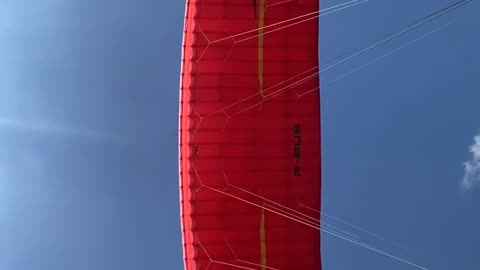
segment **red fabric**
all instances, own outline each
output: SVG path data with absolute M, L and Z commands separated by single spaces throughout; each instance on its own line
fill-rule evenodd
M 321 270 L 319 219 L 321 178 L 320 155 L 320 118 L 318 68 L 318 0 L 190 0 L 187 4 L 184 38 L 180 101 L 180 190 L 185 269 L 216 270 L 246 269 Z

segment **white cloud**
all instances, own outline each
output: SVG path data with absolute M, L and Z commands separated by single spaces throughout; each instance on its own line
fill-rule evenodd
M 53 124 L 48 122 L 42 121 L 23 121 L 18 119 L 8 118 L 0 116 L 0 130 L 3 128 L 13 129 L 21 131 L 25 131 L 58 135 L 66 137 L 74 137 L 92 140 L 97 141 L 105 141 L 121 143 L 127 143 L 126 139 L 121 137 L 110 134 L 98 132 L 93 130 L 86 129 L 74 128 L 63 125 Z
M 463 164 L 465 168 L 465 173 L 463 178 L 462 185 L 464 188 L 468 189 L 475 185 L 480 184 L 480 135 L 474 136 L 474 144 L 468 148 L 472 154 L 472 158 L 468 161 Z

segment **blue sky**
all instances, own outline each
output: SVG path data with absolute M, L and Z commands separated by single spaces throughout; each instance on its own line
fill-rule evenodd
M 178 205 L 177 140 L 178 86 L 184 6 L 182 1 L 117 1 L 1 0 L 0 5 L 0 270 L 111 269 L 182 269 Z M 356 59 L 338 66 L 321 75 L 323 131 L 323 211 L 380 235 L 386 239 L 377 238 L 347 226 L 342 227 L 370 244 L 432 269 L 478 269 L 480 183 L 476 184 L 479 171 L 471 170 L 471 188 L 461 187 L 465 172 L 464 163 L 470 160 L 473 170 L 480 158 L 468 150 L 480 128 L 480 86 L 478 82 L 478 70 L 480 39 L 476 33 L 480 20 L 476 14 L 480 7 L 477 0 L 468 6 Z M 320 65 L 325 66 L 356 49 L 365 47 L 410 23 L 452 2 L 447 0 L 372 0 L 354 8 L 322 17 L 320 25 Z M 379 269 L 408 270 L 413 268 L 325 234 L 322 242 L 324 269 Z M 335 78 L 439 27 L 438 31 L 334 83 Z M 324 8 L 341 3 L 337 0 L 323 0 L 320 5 Z M 330 223 L 342 226 L 333 220 L 324 219 Z

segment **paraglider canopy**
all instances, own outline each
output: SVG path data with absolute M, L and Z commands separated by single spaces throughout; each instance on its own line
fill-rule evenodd
M 248 269 L 317 270 L 321 268 L 320 249 L 320 111 L 318 65 L 318 0 L 289 1 L 245 0 L 192 0 L 187 2 L 184 37 L 180 97 L 180 180 L 181 210 L 185 269 Z

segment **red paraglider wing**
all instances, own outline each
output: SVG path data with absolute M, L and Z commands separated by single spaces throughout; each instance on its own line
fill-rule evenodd
M 180 104 L 180 186 L 182 227 L 185 269 L 192 270 L 255 269 L 308 270 L 321 269 L 319 224 L 320 218 L 321 171 L 320 166 L 320 118 L 318 64 L 318 0 L 187 0 L 182 66 Z

